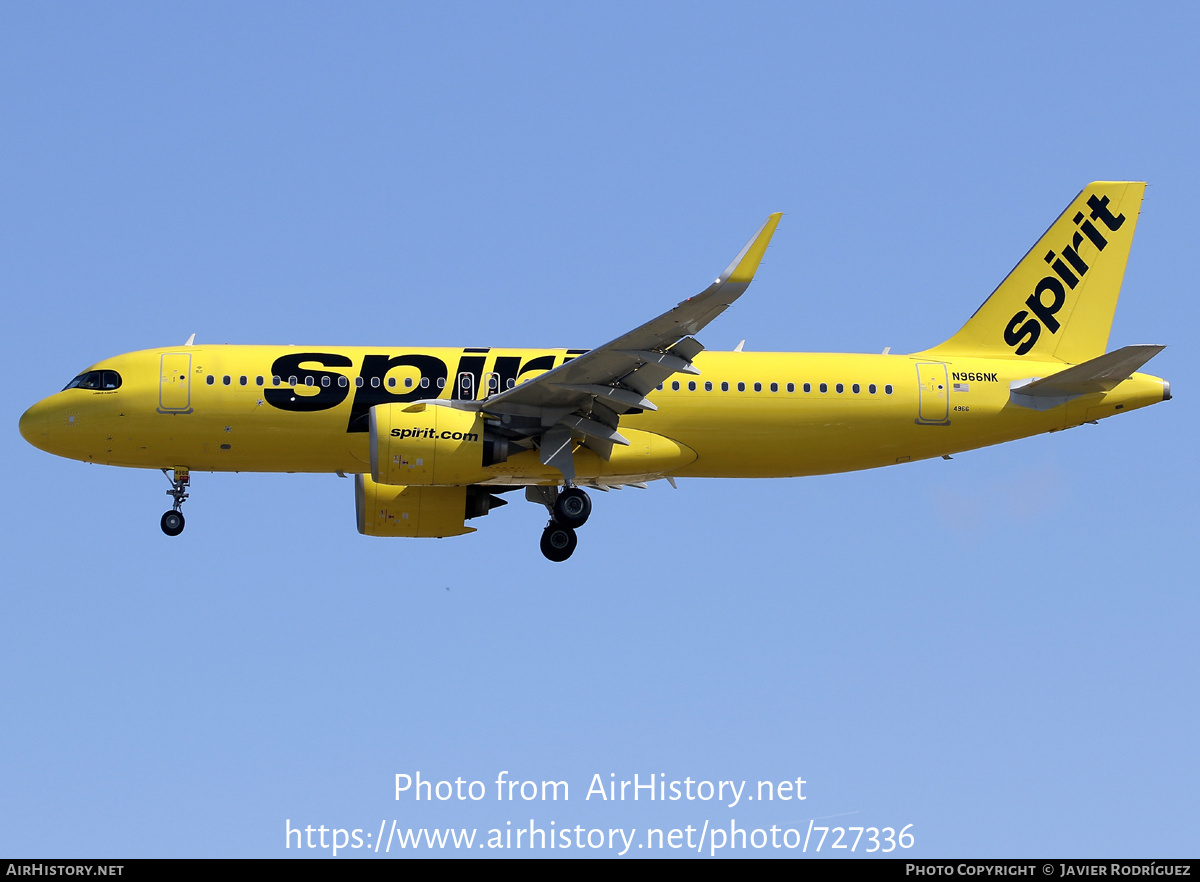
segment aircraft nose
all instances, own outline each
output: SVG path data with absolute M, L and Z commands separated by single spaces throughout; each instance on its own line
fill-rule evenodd
M 27 410 L 20 418 L 19 427 L 20 432 L 27 442 L 36 447 L 43 450 L 47 450 L 49 421 L 47 412 L 43 402 L 39 402 Z

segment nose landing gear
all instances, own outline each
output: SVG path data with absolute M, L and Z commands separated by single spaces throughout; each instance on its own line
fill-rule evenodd
M 168 468 L 160 469 L 173 487 L 166 492 L 175 500 L 172 509 L 163 514 L 160 523 L 162 531 L 169 536 L 178 536 L 183 530 L 186 523 L 181 511 L 182 504 L 188 497 L 188 489 L 190 482 L 189 471 L 185 468 L 175 468 L 172 475 L 168 475 Z

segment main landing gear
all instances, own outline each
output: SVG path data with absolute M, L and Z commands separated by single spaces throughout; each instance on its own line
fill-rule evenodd
M 584 491 L 576 487 L 569 487 L 560 491 L 557 487 L 528 487 L 527 498 L 545 505 L 552 517 L 543 532 L 540 543 L 541 551 L 546 558 L 555 562 L 565 561 L 571 556 L 577 545 L 576 529 L 586 522 L 591 512 L 591 500 Z
M 163 468 L 161 470 L 173 487 L 166 493 L 173 497 L 174 503 L 172 509 L 163 514 L 160 523 L 162 531 L 169 536 L 178 536 L 183 530 L 186 523 L 181 511 L 182 504 L 188 497 L 187 489 L 190 483 L 190 478 L 188 470 L 183 468 L 175 468 L 172 475 L 168 474 L 169 469 Z
M 562 562 L 569 558 L 577 546 L 577 536 L 574 529 L 551 520 L 544 530 L 540 542 L 540 547 L 543 554 L 548 560 L 555 562 Z
M 574 529 L 583 525 L 589 518 L 592 507 L 590 497 L 582 490 L 576 487 L 568 487 L 559 493 L 553 505 L 553 519 L 569 528 Z

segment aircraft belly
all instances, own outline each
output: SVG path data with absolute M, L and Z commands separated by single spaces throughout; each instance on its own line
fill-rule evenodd
M 894 401 L 874 405 L 848 404 L 822 410 L 804 405 L 790 406 L 766 419 L 754 419 L 750 413 L 717 422 L 655 427 L 696 451 L 696 461 L 673 472 L 678 477 L 788 477 L 824 474 L 880 467 L 963 451 L 1063 428 L 1066 423 L 1066 408 L 1044 413 L 1008 407 L 1004 396 L 996 394 L 987 399 L 981 395 L 945 421 L 936 423 L 921 419 L 917 400 L 898 395 Z

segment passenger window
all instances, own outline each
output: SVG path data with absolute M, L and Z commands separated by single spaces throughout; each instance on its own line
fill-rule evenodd
M 298 378 L 295 376 L 290 376 L 288 380 L 289 386 L 293 387 L 297 386 L 298 382 Z
M 787 393 L 795 393 L 795 387 L 794 383 L 789 382 L 786 386 Z
M 893 393 L 893 386 L 889 384 L 884 387 L 885 394 L 890 395 Z
M 277 376 L 272 376 L 272 385 L 277 386 L 281 385 L 281 377 Z
M 413 379 L 410 377 L 406 377 L 404 382 L 406 388 L 412 388 L 413 384 Z
M 856 383 L 852 385 L 852 393 L 856 394 L 860 393 L 861 389 L 860 385 Z
M 314 377 L 310 375 L 305 377 L 304 384 L 309 387 L 312 387 L 314 384 Z
M 721 389 L 724 393 L 729 391 L 729 383 L 724 381 L 721 384 Z
M 371 377 L 370 384 L 372 388 L 377 388 L 381 385 L 379 377 Z
M 711 381 L 705 381 L 705 391 L 711 392 L 713 389 L 713 385 Z
M 811 392 L 811 384 L 807 382 L 803 384 L 803 390 L 806 394 L 807 393 Z
M 389 388 L 394 388 L 396 385 L 396 378 L 390 376 L 387 380 L 387 384 Z
M 507 387 L 511 389 L 515 387 L 516 383 L 515 378 L 509 378 L 507 381 Z M 439 379 L 439 388 L 444 387 L 444 379 Z M 661 383 L 657 388 L 662 391 L 663 385 Z
M 779 389 L 778 384 L 774 382 L 770 384 L 770 391 L 773 392 L 778 392 Z
M 688 381 L 688 391 L 696 391 L 696 385 L 695 381 Z
M 737 391 L 742 392 L 746 392 L 746 387 L 744 382 L 737 382 Z
M 243 375 L 239 377 L 239 385 L 246 386 L 248 381 L 247 380 L 247 376 Z
M 224 385 L 229 386 L 231 383 L 231 377 L 228 375 L 224 375 L 222 381 Z
M 344 376 L 339 376 L 338 383 L 339 387 L 348 387 L 348 379 Z
M 823 383 L 819 384 L 819 391 L 822 393 L 828 393 L 828 388 L 827 384 L 823 382 Z
M 761 382 L 754 382 L 754 392 L 762 392 L 762 386 Z
M 873 395 L 877 393 L 877 386 L 874 384 L 870 384 L 868 387 L 868 392 Z
M 264 377 L 260 375 L 256 377 L 256 385 L 261 388 L 264 384 Z
M 208 375 L 206 378 L 206 382 L 209 386 L 215 384 L 215 379 L 216 379 L 214 375 Z
M 664 384 L 659 384 L 656 388 L 657 391 L 662 391 L 664 388 Z M 510 389 L 512 385 L 512 381 L 510 379 L 509 384 Z
M 680 387 L 680 383 L 677 381 L 673 381 L 672 384 L 672 390 L 675 391 L 679 391 Z
M 328 387 L 331 385 L 331 381 L 330 377 L 326 375 L 321 378 L 321 387 Z
M 421 377 L 420 384 L 421 388 L 429 388 L 429 377 Z
M 364 384 L 364 380 L 362 376 L 357 376 L 354 381 L 356 388 L 361 388 Z

